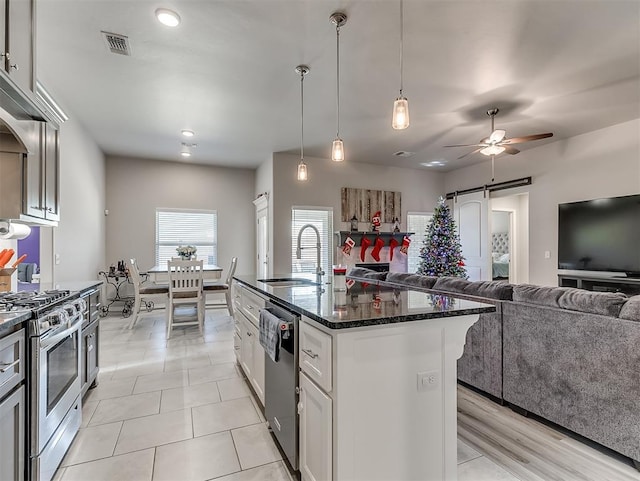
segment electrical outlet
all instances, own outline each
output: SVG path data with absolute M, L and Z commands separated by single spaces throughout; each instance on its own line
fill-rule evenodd
M 435 390 L 439 387 L 440 383 L 440 375 L 438 371 L 430 371 L 428 372 L 421 372 L 417 373 L 417 388 L 418 392 L 426 391 Z
M 549 259 L 550 257 L 550 251 L 545 251 L 544 253 L 544 257 L 545 259 Z
M 59 265 L 60 263 L 60 254 L 56 253 L 54 257 L 54 261 L 56 265 Z

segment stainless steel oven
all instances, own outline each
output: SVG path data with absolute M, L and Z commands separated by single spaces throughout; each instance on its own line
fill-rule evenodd
M 31 481 L 50 481 L 80 427 L 81 419 L 81 328 L 86 307 L 85 300 L 75 299 L 49 311 L 33 320 L 30 342 L 30 431 Z

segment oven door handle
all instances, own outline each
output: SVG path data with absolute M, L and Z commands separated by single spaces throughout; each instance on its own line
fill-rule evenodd
M 74 321 L 73 325 L 67 329 L 62 332 L 48 338 L 41 340 L 41 349 L 45 351 L 67 337 L 71 337 L 74 333 L 80 330 L 81 322 Z

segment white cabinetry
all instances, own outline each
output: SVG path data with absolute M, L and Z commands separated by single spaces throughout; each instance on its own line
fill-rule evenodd
M 303 371 L 300 377 L 299 419 L 300 431 L 299 462 L 302 481 L 328 481 L 332 479 L 332 399 L 310 380 Z
M 248 380 L 262 405 L 264 406 L 265 399 L 264 395 L 265 385 L 265 352 L 259 342 L 258 324 L 259 320 L 259 310 L 265 307 L 265 300 L 255 293 L 251 292 L 234 282 L 233 295 L 235 312 L 234 316 L 239 332 L 237 333 L 239 346 L 238 361 Z
M 304 316 L 301 321 L 299 349 L 300 379 L 300 468 L 303 481 L 369 481 L 375 479 L 455 480 L 457 476 L 456 411 L 456 361 L 462 354 L 467 330 L 478 319 L 478 315 L 464 315 L 349 329 L 329 329 Z

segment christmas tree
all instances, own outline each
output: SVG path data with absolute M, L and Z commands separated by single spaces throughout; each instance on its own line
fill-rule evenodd
M 420 251 L 420 262 L 417 273 L 422 275 L 435 276 L 450 276 L 467 278 L 462 249 L 454 220 L 448 207 L 441 196 L 432 218 L 427 227 L 423 246 Z

